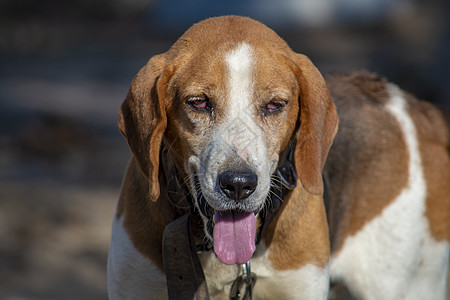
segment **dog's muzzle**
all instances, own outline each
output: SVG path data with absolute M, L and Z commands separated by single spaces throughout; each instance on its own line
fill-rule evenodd
M 255 242 L 256 232 L 256 212 L 250 211 L 250 212 L 237 209 L 222 211 L 216 211 L 208 204 L 203 194 L 197 176 L 195 181 L 197 200 L 197 204 L 202 215 L 208 219 L 206 229 L 213 238 L 214 251 L 219 259 L 225 264 L 243 264 L 250 260 L 256 248 Z M 249 197 L 255 191 L 258 180 L 257 175 L 251 172 L 245 172 L 225 171 L 219 174 L 218 179 L 221 190 L 226 196 L 228 200 L 238 203 Z

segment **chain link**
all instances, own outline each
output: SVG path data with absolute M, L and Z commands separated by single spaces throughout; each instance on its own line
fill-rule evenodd
M 247 263 L 242 265 L 242 274 L 236 278 L 232 285 L 230 293 L 230 300 L 252 300 L 253 289 L 257 278 L 255 274 L 251 272 L 250 260 Z

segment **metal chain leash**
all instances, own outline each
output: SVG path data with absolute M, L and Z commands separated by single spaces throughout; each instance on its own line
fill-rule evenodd
M 257 278 L 255 274 L 251 272 L 250 261 L 246 262 L 248 263 L 242 265 L 242 274 L 236 278 L 232 285 L 230 293 L 230 300 L 251 300 L 252 298 L 253 289 L 255 285 Z

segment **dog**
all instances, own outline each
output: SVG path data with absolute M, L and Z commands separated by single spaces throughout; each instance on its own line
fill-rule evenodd
M 113 226 L 108 263 L 108 291 L 110 299 L 168 299 L 168 293 L 163 258 L 163 239 L 165 228 L 180 215 L 188 201 L 176 202 L 168 195 L 173 192 L 191 199 L 192 228 L 195 244 L 206 244 L 198 254 L 210 299 L 230 299 L 233 285 L 242 273 L 242 265 L 250 267 L 256 279 L 251 290 L 253 299 L 345 299 L 445 299 L 449 256 L 450 226 L 450 180 L 448 120 L 441 111 L 430 104 L 419 100 L 383 78 L 365 71 L 322 75 L 307 57 L 296 53 L 273 31 L 262 24 L 247 17 L 225 16 L 205 20 L 194 25 L 181 36 L 167 52 L 152 57 L 135 77 L 120 112 L 119 126 L 133 154 L 124 178 Z M 277 205 L 270 220 L 265 220 L 262 211 Z M 286 191 L 282 196 L 274 192 L 277 186 Z M 170 188 L 175 179 L 182 188 Z M 288 168 L 284 175 L 276 175 L 279 170 Z

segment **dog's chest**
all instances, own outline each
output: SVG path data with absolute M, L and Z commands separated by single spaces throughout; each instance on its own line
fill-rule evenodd
M 323 269 L 312 265 L 307 265 L 295 270 L 284 270 L 282 271 L 273 269 L 272 265 L 268 258 L 268 251 L 263 245 L 259 245 L 255 254 L 251 260 L 251 271 L 256 277 L 256 283 L 253 290 L 253 299 L 326 299 L 327 284 L 329 279 L 328 274 L 328 267 Z M 226 265 L 220 262 L 213 252 L 211 252 L 201 253 L 199 257 L 202 265 L 210 295 L 213 299 L 230 299 L 230 291 L 237 278 L 242 274 L 242 265 Z

